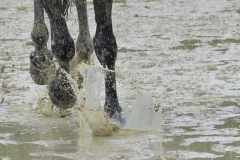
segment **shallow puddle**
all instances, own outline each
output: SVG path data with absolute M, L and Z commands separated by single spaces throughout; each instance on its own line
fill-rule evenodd
M 31 31 L 33 23 L 33 0 L 24 1 L 2 0 L 0 4 L 0 125 L 0 159 L 75 159 L 160 159 L 184 160 L 189 159 L 229 159 L 233 160 L 240 159 L 240 110 L 239 106 L 240 96 L 239 86 L 240 82 L 240 63 L 238 59 L 240 50 L 239 42 L 239 10 L 240 6 L 237 0 L 219 2 L 218 0 L 187 1 L 179 0 L 162 1 L 152 0 L 115 0 L 113 6 L 113 28 L 119 49 L 116 63 L 117 75 L 117 84 L 120 103 L 125 111 L 132 107 L 140 89 L 143 94 L 141 101 L 145 97 L 152 97 L 154 106 L 162 110 L 161 118 L 161 124 L 154 128 L 161 130 L 157 132 L 121 129 L 111 136 L 99 137 L 83 132 L 78 126 L 76 108 L 70 110 L 70 115 L 65 118 L 60 118 L 57 112 L 50 112 L 44 116 L 42 113 L 49 112 L 39 109 L 38 104 L 39 99 L 48 97 L 46 91 L 46 86 L 35 85 L 29 75 L 29 55 L 34 49 L 31 40 Z M 76 12 L 74 4 L 67 22 L 71 34 L 76 41 L 78 34 L 78 25 Z M 95 22 L 92 1 L 88 1 L 88 8 L 89 22 L 91 37 L 95 32 Z M 104 87 L 103 84 L 100 88 L 100 104 L 104 104 Z M 149 112 L 143 111 L 137 114 L 144 116 Z M 95 56 L 95 66 L 100 65 Z M 136 118 L 134 124 L 141 126 L 138 122 Z M 49 22 L 46 17 L 46 22 L 49 29 Z M 50 48 L 50 39 L 47 46 Z M 134 103 L 140 106 L 142 103 Z M 131 115 L 143 120 L 143 118 Z

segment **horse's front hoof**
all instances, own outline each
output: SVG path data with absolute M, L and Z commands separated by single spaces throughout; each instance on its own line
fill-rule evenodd
M 77 100 L 77 97 L 72 85 L 69 83 L 71 83 L 68 78 L 68 76 L 70 76 L 64 69 L 60 68 L 59 68 L 56 73 L 56 75 L 54 79 L 50 82 L 49 90 L 49 94 L 50 98 L 55 106 L 62 109 L 72 108 L 75 104 Z
M 30 73 L 31 77 L 35 83 L 41 85 L 45 85 L 49 84 L 52 78 L 54 77 L 56 69 L 55 65 L 53 61 L 53 57 L 50 51 L 49 52 L 46 48 L 40 51 L 35 51 L 30 54 Z
M 124 123 L 125 125 L 125 120 L 122 116 L 121 111 L 122 113 L 122 109 L 117 99 L 113 99 L 109 101 L 108 100 L 106 101 L 104 107 L 104 111 L 107 113 L 108 117 L 112 119 L 122 126 Z

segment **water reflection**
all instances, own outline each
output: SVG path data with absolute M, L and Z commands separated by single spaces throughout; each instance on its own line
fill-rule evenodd
M 109 137 L 94 137 L 80 131 L 73 116 L 63 119 L 55 117 L 47 117 L 37 114 L 35 109 L 31 112 L 28 108 L 36 108 L 34 95 L 39 97 L 38 93 L 46 90 L 46 88 L 39 89 L 31 80 L 28 72 L 29 64 L 29 54 L 32 50 L 32 46 L 26 45 L 26 41 L 30 41 L 30 34 L 33 15 L 33 5 L 31 0 L 16 2 L 12 0 L 2 0 L 0 10 L 0 27 L 2 31 L 0 61 L 1 65 L 0 82 L 0 157 L 12 159 L 101 159 L 157 159 L 223 159 L 239 159 L 240 151 L 240 129 L 239 90 L 240 64 L 236 57 L 239 57 L 239 5 L 237 0 L 225 1 L 220 3 L 216 0 L 199 2 L 192 0 L 188 1 L 178 0 L 170 1 L 148 0 L 114 0 L 113 12 L 114 32 L 117 38 L 119 49 L 117 68 L 124 69 L 127 73 L 139 81 L 140 86 L 149 92 L 153 93 L 154 99 L 163 102 L 164 106 L 163 132 L 158 134 L 146 132 L 122 130 Z M 68 22 L 72 35 L 78 35 L 77 21 L 71 16 Z M 89 11 L 89 19 L 92 35 L 95 31 L 94 12 Z M 129 101 L 133 101 L 135 96 L 128 96 Z M 121 98 L 128 95 L 120 92 Z M 91 0 L 91 4 L 90 11 L 93 7 Z
M 205 113 L 191 114 L 194 120 L 203 118 L 205 117 L 204 121 L 198 121 L 197 126 L 177 126 L 178 129 L 172 130 L 172 125 L 171 127 L 167 126 L 164 131 L 165 138 L 169 138 L 172 140 L 162 143 L 166 155 L 167 152 L 167 157 L 175 159 L 196 159 L 200 158 L 209 159 L 219 159 L 223 160 L 227 158 L 236 159 L 240 158 L 237 156 L 240 152 L 240 150 L 239 143 L 240 145 L 239 130 L 240 123 L 239 121 L 239 117 L 238 103 L 230 101 L 221 101 L 217 104 L 212 104 L 213 107 L 212 110 L 205 111 Z M 234 111 L 235 115 L 230 112 Z M 203 116 L 207 114 L 209 116 Z M 176 131 L 182 131 L 179 133 Z M 219 124 L 219 120 L 221 121 Z
M 69 153 L 78 151 L 77 144 L 71 139 L 76 139 L 77 135 L 73 129 L 77 127 L 71 127 L 63 125 L 60 128 L 56 126 L 29 126 L 18 124 L 20 123 L 13 122 L 9 123 L 1 123 L 0 132 L 0 155 L 3 157 L 8 157 L 11 159 L 33 159 L 33 156 L 37 156 L 43 158 L 47 158 L 52 157 L 50 158 L 56 159 L 50 155 L 54 153 L 59 153 L 63 152 Z
M 7 157 L 10 159 L 21 159 L 28 160 L 36 158 L 45 159 L 79 159 L 85 158 L 89 159 L 101 157 L 102 158 L 106 157 L 110 157 L 115 158 L 120 156 L 118 152 L 125 153 L 124 157 L 136 156 L 138 152 L 143 152 L 137 156 L 142 157 L 149 157 L 150 152 L 146 155 L 144 149 L 146 144 L 151 143 L 150 147 L 147 148 L 153 155 L 152 150 L 156 152 L 162 148 L 162 146 L 157 146 L 153 143 L 158 137 L 144 137 L 150 134 L 147 132 L 132 130 L 121 130 L 117 132 L 112 136 L 101 137 L 97 137 L 80 131 L 77 125 L 78 124 L 70 125 L 70 127 L 68 123 L 61 123 L 61 124 L 54 122 L 58 119 L 53 119 L 48 122 L 49 125 L 32 126 L 22 125 L 16 122 L 6 123 L 1 123 L 0 132 L 0 153 L 1 157 Z

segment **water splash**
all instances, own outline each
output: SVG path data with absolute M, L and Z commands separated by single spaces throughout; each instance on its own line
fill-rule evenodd
M 152 130 L 157 130 L 161 128 L 161 108 L 156 112 L 154 108 L 154 103 L 151 95 L 143 93 L 139 88 L 137 83 L 133 79 L 119 71 L 117 71 L 116 73 L 117 79 L 117 84 L 122 86 L 117 88 L 120 99 L 120 102 L 124 111 L 123 116 L 125 118 L 126 122 L 124 126 L 121 127 L 124 129 L 134 129 L 147 131 Z M 82 64 L 77 69 L 82 75 L 84 80 L 85 98 L 86 98 L 85 103 L 85 107 L 79 109 L 83 113 L 88 113 L 88 115 L 82 115 L 92 119 L 90 124 L 92 129 L 98 126 L 104 125 L 109 127 L 109 121 L 113 122 L 107 118 L 103 113 L 100 100 L 106 95 L 100 95 L 106 93 L 101 90 L 101 87 L 104 88 L 104 82 L 103 84 L 105 74 L 108 70 L 101 67 L 93 66 Z M 100 117 L 105 117 L 104 120 Z M 129 103 L 125 103 L 126 100 Z M 99 114 L 101 115 L 99 118 Z
M 104 113 L 101 107 L 100 102 L 99 96 L 100 94 L 100 86 L 102 86 L 101 82 L 104 78 L 104 72 L 105 71 L 100 68 L 95 67 L 84 64 L 81 64 L 77 69 L 81 74 L 83 77 L 83 84 L 85 91 L 85 100 L 79 108 L 78 115 L 79 116 L 78 121 L 82 129 L 88 128 L 90 127 L 92 131 L 93 134 L 99 136 L 105 136 L 113 134 L 113 130 L 112 126 L 109 121 L 107 116 Z M 77 91 L 77 92 L 79 96 L 79 91 Z
M 125 128 L 133 129 L 146 130 L 146 131 L 153 130 L 158 130 L 161 128 L 161 124 L 162 112 L 160 107 L 158 111 L 155 111 L 154 107 L 154 103 L 152 97 L 138 90 L 137 93 L 137 98 L 136 98 L 132 108 L 130 110 L 128 114 L 128 117 L 126 117 L 126 123 Z
M 80 73 L 83 77 L 83 89 L 79 90 L 77 82 L 72 76 L 63 70 L 61 70 L 67 77 L 72 88 L 77 96 L 77 102 L 74 108 L 77 110 L 77 121 L 80 127 L 80 129 L 86 133 L 88 133 L 100 136 L 112 135 L 114 132 L 120 128 L 114 120 L 108 118 L 103 111 L 103 106 L 105 98 L 104 83 L 104 78 L 106 74 L 109 70 L 105 69 L 100 66 L 96 66 L 84 64 L 80 64 L 82 65 L 77 66 L 75 70 L 76 76 Z M 157 130 L 161 129 L 161 120 L 162 114 L 161 108 L 155 113 L 154 103 L 151 95 L 143 93 L 139 88 L 138 83 L 134 79 L 118 70 L 116 72 L 117 84 L 117 88 L 119 97 L 119 101 L 124 111 L 122 115 L 125 119 L 126 124 L 122 126 L 122 129 L 140 130 L 147 131 L 153 130 Z M 53 105 L 49 99 L 50 98 L 39 98 L 38 101 L 38 106 L 41 113 L 47 116 L 57 116 L 56 112 L 51 111 Z M 47 97 L 46 96 L 39 96 L 41 97 Z

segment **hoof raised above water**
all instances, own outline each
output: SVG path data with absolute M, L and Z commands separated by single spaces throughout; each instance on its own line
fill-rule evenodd
M 50 83 L 50 82 L 53 78 L 55 74 L 56 69 L 55 65 L 53 61 L 53 57 L 51 52 L 45 48 L 44 49 L 36 51 L 33 51 L 30 55 L 30 73 L 31 77 L 36 84 L 42 85 L 46 85 Z
M 77 100 L 77 97 L 72 85 L 69 83 L 71 83 L 68 78 L 68 74 L 64 69 L 60 68 L 59 68 L 56 73 L 56 75 L 52 81 L 50 82 L 49 91 L 49 96 L 51 100 L 58 108 L 65 109 L 72 108 L 75 104 Z

